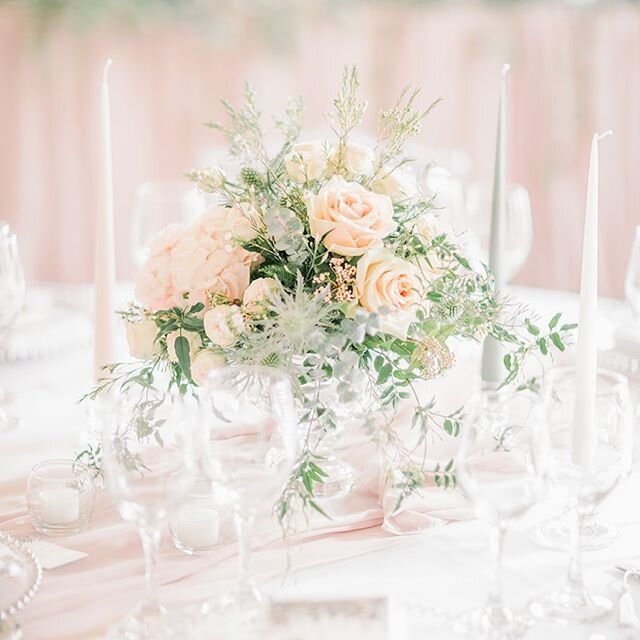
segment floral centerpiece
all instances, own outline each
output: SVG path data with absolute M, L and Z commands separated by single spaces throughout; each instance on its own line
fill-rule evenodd
M 452 338 L 480 340 L 489 335 L 507 345 L 504 384 L 517 383 L 524 360 L 532 351 L 547 355 L 552 348 L 564 349 L 564 336 L 571 327 L 552 319 L 546 332 L 524 319 L 521 308 L 496 297 L 490 270 L 473 262 L 451 230 L 437 218 L 429 194 L 423 194 L 403 152 L 405 143 L 419 132 L 423 120 L 435 103 L 424 111 L 415 107 L 419 91 L 405 90 L 392 108 L 380 112 L 377 140 L 372 148 L 355 143 L 351 136 L 365 115 L 366 105 L 357 95 L 358 77 L 355 68 L 346 69 L 332 112 L 327 116 L 333 139 L 301 142 L 302 105 L 292 101 L 283 119 L 275 121 L 283 141 L 278 151 L 270 155 L 253 91 L 247 87 L 245 103 L 238 109 L 224 102 L 230 123 L 209 125 L 225 134 L 239 169 L 232 177 L 216 166 L 197 170 L 188 175 L 212 202 L 208 211 L 190 225 L 171 224 L 151 243 L 149 256 L 136 281 L 136 301 L 124 313 L 133 362 L 110 365 L 92 396 L 115 385 L 145 388 L 155 383 L 159 372 L 168 373 L 170 382 L 184 394 L 197 388 L 212 369 L 228 364 L 260 364 L 287 370 L 294 385 L 303 428 L 320 434 L 336 427 L 336 402 L 351 402 L 365 392 L 379 410 L 363 418 L 364 427 L 386 455 L 400 496 L 399 502 L 421 486 L 424 471 L 435 472 L 436 483 L 449 487 L 456 483 L 453 462 L 428 471 L 415 461 L 412 448 L 401 442 L 391 423 L 401 402 L 412 402 L 416 447 L 425 447 L 431 434 L 440 430 L 455 437 L 459 430 L 460 412 L 441 414 L 434 399 L 423 399 L 414 387 L 418 381 L 443 375 L 455 360 L 448 345 Z M 313 497 L 317 484 L 327 481 L 316 438 L 304 438 L 299 458 L 275 509 L 282 522 L 299 508 L 320 508 Z M 335 395 L 328 399 L 320 392 L 326 380 L 334 382 Z M 149 420 L 144 429 L 161 428 Z

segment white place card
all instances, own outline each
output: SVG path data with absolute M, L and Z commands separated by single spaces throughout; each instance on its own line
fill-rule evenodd
M 270 631 L 267 637 L 270 640 L 316 640 L 320 638 L 330 638 L 334 640 L 354 640 L 354 638 L 365 638 L 369 640 L 391 640 L 389 603 L 386 598 L 364 598 L 345 600 L 323 600 L 277 601 L 272 603 Z
M 70 549 L 48 542 L 38 538 L 29 538 L 24 540 L 31 551 L 32 551 L 44 569 L 48 570 L 56 568 L 86 557 L 86 553 Z

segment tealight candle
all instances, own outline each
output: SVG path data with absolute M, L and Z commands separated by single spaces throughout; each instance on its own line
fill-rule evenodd
M 61 488 L 42 489 L 39 493 L 41 518 L 46 523 L 50 525 L 64 525 L 76 522 L 80 516 L 80 496 L 78 490 L 68 487 L 59 487 Z
M 220 537 L 220 517 L 218 511 L 210 507 L 195 505 L 186 505 L 180 511 L 177 516 L 175 524 L 176 534 L 182 544 L 185 546 L 195 550 L 206 548 L 216 545 L 219 541 Z

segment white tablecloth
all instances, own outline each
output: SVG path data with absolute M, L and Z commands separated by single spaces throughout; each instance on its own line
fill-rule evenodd
M 265 581 L 265 591 L 277 597 L 353 597 L 388 595 L 402 610 L 408 601 L 454 613 L 481 604 L 485 598 L 489 562 L 486 525 L 475 520 L 436 528 L 415 536 L 398 538 L 378 551 L 375 544 L 351 543 L 345 536 L 343 560 L 304 568 L 305 544 L 292 551 L 292 568 L 284 578 L 283 572 Z M 84 410 L 76 401 L 89 386 L 92 354 L 84 347 L 79 347 L 57 357 L 44 360 L 0 364 L 0 384 L 10 396 L 12 412 L 22 418 L 21 428 L 0 437 L 0 483 L 27 477 L 31 466 L 44 458 L 67 457 L 77 450 L 85 420 Z M 517 607 L 561 583 L 567 564 L 566 553 L 539 548 L 531 539 L 531 531 L 536 522 L 554 513 L 552 505 L 541 505 L 513 526 L 506 547 L 504 586 L 508 602 Z M 621 577 L 612 569 L 615 564 L 640 554 L 640 471 L 636 468 L 633 474 L 602 506 L 602 516 L 620 529 L 620 536 L 609 549 L 585 554 L 586 581 L 595 590 L 606 591 Z M 594 625 L 536 625 L 526 637 L 533 639 L 557 638 L 582 640 L 599 631 L 608 639 L 623 638 L 612 617 Z M 577 317 L 577 296 L 570 294 L 519 288 L 514 293 L 546 317 L 558 310 L 565 312 L 567 322 Z M 457 637 L 446 629 L 428 631 L 422 616 L 413 614 L 393 628 L 396 639 Z M 607 346 L 607 328 L 626 317 L 621 303 L 604 299 L 601 304 L 603 335 L 603 346 Z M 335 541 L 340 534 L 335 534 L 328 539 L 314 540 L 314 553 L 321 555 L 322 547 Z M 233 557 L 221 562 L 216 571 L 232 573 Z M 0 530 L 4 515 L 17 506 L 0 501 Z M 632 587 L 640 612 L 640 586 L 639 582 Z M 265 558 L 255 554 L 258 573 Z M 47 598 L 46 574 L 42 592 L 36 597 Z M 22 615 L 28 624 L 29 608 Z

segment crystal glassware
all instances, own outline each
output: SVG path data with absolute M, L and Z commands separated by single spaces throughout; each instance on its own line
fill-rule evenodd
M 567 579 L 564 586 L 541 597 L 531 604 L 531 611 L 535 616 L 550 619 L 587 622 L 607 614 L 613 605 L 608 598 L 590 593 L 586 588 L 583 577 L 581 549 L 581 539 L 585 518 L 614 488 L 630 469 L 632 424 L 627 415 L 628 389 L 620 375 L 612 372 L 600 372 L 596 396 L 596 437 L 594 462 L 588 465 L 575 464 L 572 457 L 572 442 L 576 379 L 575 368 L 559 367 L 547 373 L 543 387 L 541 405 L 544 413 L 548 447 L 545 476 L 552 493 L 566 504 L 570 514 L 570 560 Z M 602 379 L 605 374 L 610 378 L 611 392 L 604 393 Z
M 504 244 L 505 248 L 505 264 L 507 281 L 511 281 L 520 272 L 528 257 L 533 244 L 533 227 L 532 210 L 528 190 L 523 186 L 515 184 L 507 185 L 505 218 L 506 224 Z M 488 251 L 490 236 L 491 204 L 491 191 L 487 186 L 475 184 L 469 188 L 467 196 L 467 207 L 470 218 L 470 229 L 478 240 L 480 257 L 488 263 Z
M 34 466 L 28 479 L 27 500 L 29 515 L 34 528 L 39 532 L 51 536 L 71 535 L 86 529 L 89 525 L 95 504 L 95 488 L 91 471 L 86 465 L 74 460 L 57 459 L 44 461 Z
M 463 614 L 454 622 L 454 630 L 472 637 L 495 640 L 518 637 L 525 633 L 529 625 L 529 618 L 510 610 L 504 603 L 501 570 L 504 540 L 509 523 L 529 510 L 538 500 L 544 488 L 541 460 L 544 450 L 539 413 L 534 400 L 528 393 L 513 393 L 492 388 L 484 388 L 474 396 L 464 418 L 460 446 L 455 463 L 456 475 L 460 485 L 475 507 L 477 514 L 491 526 L 490 546 L 494 565 L 490 574 L 489 595 L 485 605 L 479 609 Z
M 188 409 L 188 400 L 173 392 L 162 392 L 150 387 L 142 389 L 131 387 L 120 395 L 98 398 L 98 415 L 102 424 L 103 465 L 106 484 L 123 519 L 137 526 L 144 551 L 146 595 L 143 601 L 117 629 L 118 637 L 137 639 L 163 637 L 161 631 L 166 625 L 167 611 L 160 601 L 156 571 L 162 530 L 166 524 L 171 513 L 191 491 L 196 476 L 195 427 Z
M 17 238 L 10 230 L 9 225 L 0 221 L 0 351 L 7 335 L 23 307 L 25 295 L 25 283 L 23 270 L 18 248 Z M 11 428 L 16 423 L 15 419 L 10 418 L 7 412 L 3 407 L 3 399 L 5 395 L 0 387 L 0 432 Z
M 227 487 L 234 495 L 234 516 L 239 549 L 239 573 L 235 599 L 241 625 L 249 629 L 260 629 L 265 620 L 266 599 L 257 586 L 250 564 L 250 553 L 253 526 L 257 519 L 263 526 L 269 526 L 278 508 L 274 506 L 283 493 L 283 489 L 295 459 L 297 418 L 290 381 L 286 375 L 272 368 L 248 366 L 231 366 L 212 371 L 200 393 L 201 436 L 205 439 L 200 448 L 204 472 L 213 483 Z
M 640 319 L 640 225 L 638 225 L 635 230 L 634 238 L 625 279 L 625 297 L 633 312 L 636 319 Z
M 133 209 L 131 233 L 132 252 L 135 265 L 141 268 L 149 254 L 149 245 L 153 238 L 169 225 L 173 223 L 189 223 L 204 211 L 205 204 L 203 196 L 192 184 L 180 182 L 147 182 L 140 185 L 136 191 Z
M 596 420 L 600 423 L 615 424 L 616 431 L 623 428 L 633 429 L 633 412 L 628 381 L 626 377 L 615 372 L 602 369 L 597 371 L 596 386 Z M 597 512 L 599 504 L 595 503 L 584 513 L 580 535 L 581 551 L 588 551 L 602 549 L 609 545 L 618 535 L 617 529 L 599 518 Z M 570 509 L 566 504 L 562 515 L 542 523 L 537 529 L 534 535 L 535 540 L 544 546 L 559 548 L 568 548 L 570 543 L 570 534 L 572 514 Z M 555 370 L 554 376 L 562 377 L 563 395 L 551 399 L 548 416 L 552 429 L 554 424 L 569 421 L 575 396 L 575 388 L 571 391 L 571 385 L 575 385 L 575 369 L 571 367 L 563 367 Z M 630 471 L 631 455 L 627 459 L 628 466 L 626 471 Z

